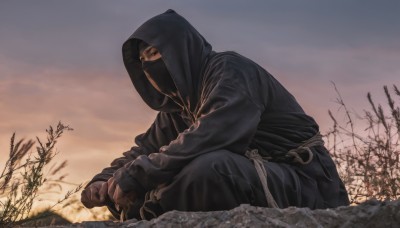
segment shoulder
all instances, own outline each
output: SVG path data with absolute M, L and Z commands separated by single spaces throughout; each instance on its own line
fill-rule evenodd
M 222 67 L 239 68 L 244 66 L 251 67 L 249 66 L 255 67 L 257 64 L 251 60 L 233 51 L 227 51 L 225 52 L 221 52 L 215 53 L 211 55 L 207 64 L 207 67 L 211 68 L 218 67 Z
M 252 60 L 232 51 L 225 52 L 215 53 L 211 55 L 207 63 L 204 71 L 204 75 L 203 82 L 205 85 L 209 83 L 214 84 L 217 82 L 223 82 L 223 84 L 228 84 L 245 89 L 253 89 L 264 84 L 268 84 L 272 77 L 266 70 Z
M 240 77 L 251 78 L 260 77 L 265 79 L 273 76 L 268 72 L 261 66 L 252 60 L 242 55 L 232 51 L 228 51 L 226 52 L 220 52 L 212 54 L 207 62 L 204 73 L 206 77 L 215 74 L 219 74 L 222 76 L 231 78 L 232 77 Z
M 205 68 L 202 83 L 202 98 L 207 97 L 212 91 L 217 92 L 223 92 L 227 90 L 235 90 L 239 96 L 239 94 L 243 95 L 249 98 L 254 102 L 261 105 L 263 98 L 263 89 L 268 83 L 270 75 L 260 66 L 251 60 L 235 52 L 226 52 L 214 53 L 209 59 Z

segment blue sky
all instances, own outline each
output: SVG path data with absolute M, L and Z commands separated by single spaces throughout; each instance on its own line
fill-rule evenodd
M 338 110 L 334 101 L 336 97 L 331 81 L 335 82 L 352 110 L 362 113 L 362 109 L 367 107 L 366 92 L 371 91 L 378 101 L 383 101 L 382 85 L 400 84 L 400 1 L 340 0 L 307 0 L 291 1 L 273 0 L 245 1 L 229 0 L 213 1 L 209 0 L 197 1 L 139 1 L 71 0 L 67 1 L 39 0 L 34 1 L 2 0 L 0 7 L 0 154 L 7 151 L 9 137 L 15 130 L 20 137 L 40 136 L 46 127 L 61 120 L 76 129 L 64 137 L 59 146 L 61 160 L 68 159 L 71 180 L 77 182 L 87 180 L 116 157 L 132 146 L 134 136 L 146 130 L 156 114 L 141 101 L 134 89 L 122 63 L 121 46 L 136 28 L 148 19 L 171 8 L 178 12 L 194 25 L 213 46 L 216 51 L 233 50 L 255 61 L 271 73 L 292 92 L 306 111 L 318 121 L 323 132 L 330 128 L 331 123 L 327 114 L 327 109 Z M 4 162 L 4 153 L 0 157 L 0 165 Z

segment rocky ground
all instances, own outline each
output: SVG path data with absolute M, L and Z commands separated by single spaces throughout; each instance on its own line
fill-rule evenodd
M 200 212 L 183 212 L 173 211 L 166 213 L 158 218 L 150 221 L 144 221 L 130 220 L 122 223 L 111 221 L 89 221 L 81 223 L 71 224 L 66 220 L 56 214 L 29 222 L 26 222 L 16 227 L 42 227 L 46 224 L 69 224 L 67 225 L 55 225 L 46 227 L 85 227 L 83 228 L 123 227 L 222 227 L 323 227 L 400 227 L 400 200 L 391 202 L 369 201 L 358 206 L 344 207 L 340 207 L 335 209 L 317 210 L 312 210 L 305 208 L 297 208 L 293 207 L 284 209 L 276 209 L 256 207 L 246 205 L 242 205 L 230 211 Z
M 284 209 L 276 209 L 256 207 L 246 205 L 242 205 L 230 211 L 200 212 L 184 212 L 172 211 L 164 214 L 158 218 L 150 221 L 143 221 L 131 220 L 121 223 L 109 221 L 97 222 L 86 222 L 64 226 L 65 227 L 83 227 L 87 228 L 118 227 L 199 227 L 305 227 L 309 228 L 316 227 L 394 227 L 400 227 L 400 200 L 389 202 L 369 201 L 358 206 L 340 207 L 335 209 L 317 210 L 312 210 L 305 208 L 297 208 L 293 207 Z

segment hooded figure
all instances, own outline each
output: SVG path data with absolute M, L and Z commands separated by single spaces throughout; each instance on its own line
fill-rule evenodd
M 228 210 L 243 204 L 284 208 L 290 206 L 317 208 L 329 208 L 349 204 L 347 193 L 332 160 L 323 144 L 316 121 L 306 114 L 292 95 L 267 71 L 252 61 L 234 52 L 214 52 L 211 45 L 181 16 L 171 10 L 154 17 L 141 25 L 123 45 L 123 60 L 133 84 L 144 101 L 153 109 L 160 112 L 147 132 L 136 137 L 134 146 L 121 157 L 113 161 L 110 166 L 95 176 L 82 193 L 82 202 L 88 207 L 107 205 L 113 215 L 127 218 L 150 219 L 170 210 L 197 211 Z M 162 57 L 152 62 L 141 59 L 141 50 L 152 46 Z

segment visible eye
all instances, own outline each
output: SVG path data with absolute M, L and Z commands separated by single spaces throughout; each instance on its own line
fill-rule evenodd
M 153 50 L 150 52 L 150 56 L 156 56 L 154 55 L 158 54 L 158 50 Z

